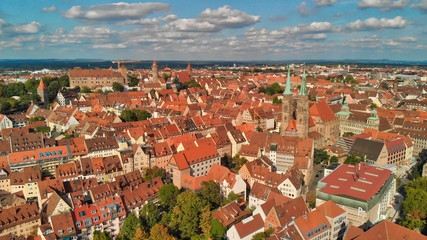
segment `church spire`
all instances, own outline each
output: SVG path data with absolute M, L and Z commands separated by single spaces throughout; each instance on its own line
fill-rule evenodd
M 286 95 L 291 95 L 293 94 L 291 90 L 291 81 L 290 72 L 290 68 L 288 65 L 288 74 L 287 79 L 286 86 L 285 90 L 283 94 Z
M 299 95 L 303 95 L 303 96 L 307 95 L 306 81 L 306 77 L 305 68 L 304 69 L 302 83 L 300 89 Z

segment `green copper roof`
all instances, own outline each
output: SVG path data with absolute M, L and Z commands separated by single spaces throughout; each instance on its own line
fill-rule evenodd
M 300 89 L 299 95 L 303 95 L 303 96 L 307 95 L 306 80 L 306 75 L 305 70 L 304 68 L 302 83 Z
M 291 95 L 293 94 L 291 90 L 291 84 L 290 69 L 288 65 L 288 73 L 286 85 L 285 91 L 282 93 L 285 95 Z

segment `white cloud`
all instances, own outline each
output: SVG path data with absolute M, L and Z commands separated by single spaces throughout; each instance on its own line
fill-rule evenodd
M 316 6 L 328 6 L 333 4 L 337 2 L 337 0 L 315 0 L 316 4 Z
M 168 23 L 173 21 L 177 20 L 177 16 L 172 14 L 165 17 L 149 18 L 138 19 L 132 20 L 127 20 L 119 22 L 115 25 L 137 25 L 148 26 L 159 25 L 160 23 L 160 21 Z
M 390 11 L 396 9 L 400 9 L 408 5 L 409 1 L 410 0 L 398 0 L 394 1 L 388 0 L 362 0 L 362 1 L 358 3 L 359 8 L 381 8 L 381 11 Z
M 306 6 L 307 8 L 307 4 L 305 1 L 303 2 L 299 5 L 297 7 L 298 13 L 299 11 L 300 16 L 305 17 L 306 17 L 310 14 L 310 10 L 307 9 Z
M 17 25 L 9 23 L 2 19 L 0 19 L 0 34 L 10 35 L 23 34 L 31 34 L 38 33 L 42 25 L 40 23 L 33 21 L 33 22 L 20 25 Z
M 397 41 L 406 42 L 416 42 L 418 39 L 415 37 L 408 36 L 404 37 L 401 37 L 397 39 Z
M 323 33 L 319 33 L 315 34 L 305 34 L 301 35 L 300 39 L 309 39 L 316 40 L 325 39 L 327 38 L 327 34 Z
M 115 44 L 112 43 L 108 44 L 97 44 L 93 45 L 93 48 L 100 49 L 98 48 L 109 49 L 126 48 L 127 46 L 126 44 L 122 43 L 117 43 Z
M 411 8 L 414 8 L 419 10 L 424 13 L 427 13 L 427 0 L 422 0 L 421 2 L 417 3 L 411 4 Z
M 363 21 L 359 19 L 359 20 L 350 23 L 346 25 L 347 28 L 354 31 L 363 30 L 376 30 L 390 28 L 403 28 L 407 25 L 409 24 L 407 20 L 402 18 L 402 16 L 398 16 L 392 19 L 383 18 L 379 19 L 372 17 L 367 19 Z
M 57 10 L 58 9 L 54 6 L 50 6 L 52 7 L 45 7 L 41 10 L 44 12 L 52 12 Z
M 198 21 L 203 22 L 207 22 L 216 26 L 220 28 L 238 28 L 247 26 L 251 25 L 260 21 L 261 16 L 250 15 L 246 13 L 236 9 L 232 10 L 230 6 L 226 5 L 214 10 L 208 8 L 199 15 Z
M 387 40 L 383 42 L 384 45 L 391 46 L 396 46 L 401 45 L 401 43 L 393 40 Z
M 15 42 L 25 42 L 34 41 L 36 38 L 33 36 L 17 36 L 19 37 L 14 37 L 13 40 Z
M 180 31 L 185 31 L 204 32 L 218 31 L 220 30 L 219 26 L 217 26 L 208 22 L 200 22 L 196 19 L 178 19 L 170 24 L 170 26 L 172 26 L 176 29 Z
M 155 12 L 168 12 L 170 9 L 170 5 L 163 3 L 154 3 L 150 2 L 146 3 L 130 3 L 121 2 L 117 3 L 101 5 L 94 5 L 87 8 L 84 8 L 80 6 L 74 6 L 62 13 L 64 17 L 78 20 L 83 21 L 101 21 L 118 20 L 135 19 L 139 19 L 151 14 Z
M 16 25 L 11 28 L 15 33 L 38 33 L 39 30 L 41 26 L 41 24 L 37 22 L 33 21 L 33 22 L 26 24 L 20 25 Z

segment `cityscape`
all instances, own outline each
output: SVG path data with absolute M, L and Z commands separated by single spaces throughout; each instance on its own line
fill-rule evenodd
M 163 240 L 184 239 L 306 240 L 427 239 L 427 43 L 425 23 L 427 0 L 380 0 L 232 1 L 228 2 L 184 0 L 170 2 L 114 1 L 37 1 L 23 0 L 0 2 L 0 240 L 73 240 L 84 239 L 107 240 Z

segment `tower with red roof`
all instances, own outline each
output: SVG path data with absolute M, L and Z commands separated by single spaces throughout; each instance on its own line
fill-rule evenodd
M 152 67 L 152 82 L 158 83 L 156 82 L 160 81 L 158 79 L 158 66 L 156 61 L 154 61 Z
M 37 89 L 37 93 L 40 97 L 42 102 L 43 102 L 43 106 L 46 108 L 49 103 L 49 100 L 48 89 L 44 83 L 42 78 Z
M 305 69 L 304 71 L 302 83 L 299 94 L 298 96 L 294 96 L 292 90 L 292 85 L 289 66 L 288 68 L 288 73 L 285 91 L 283 92 L 282 109 L 281 135 L 293 135 L 301 137 L 306 138 L 308 137 L 309 129 L 309 104 L 307 91 L 306 86 L 306 80 Z

